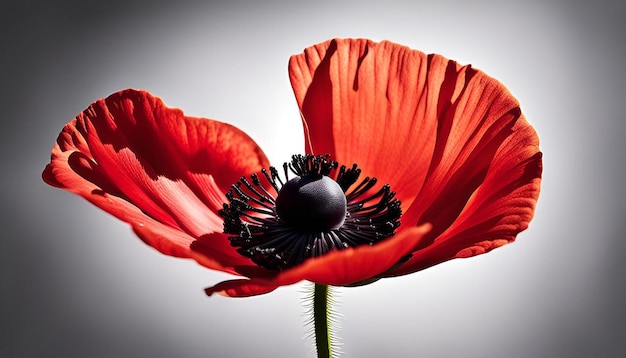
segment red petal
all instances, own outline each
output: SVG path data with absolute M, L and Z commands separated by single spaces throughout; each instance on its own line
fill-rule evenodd
M 192 252 L 191 256 L 200 264 L 211 269 L 223 271 L 238 275 L 247 276 L 253 275 L 262 276 L 267 276 L 273 273 L 264 268 L 257 265 L 249 259 L 236 252 L 230 244 L 227 234 L 221 233 L 212 233 L 200 237 L 195 241 L 191 245 Z
M 224 193 L 241 176 L 255 172 L 268 165 L 267 159 L 258 146 L 243 132 L 232 126 L 212 120 L 187 117 L 179 110 L 166 107 L 161 100 L 144 91 L 126 90 L 97 101 L 65 126 L 52 150 L 51 161 L 43 172 L 43 179 L 50 184 L 78 194 L 104 210 L 129 223 L 142 239 L 165 254 L 188 257 L 191 243 L 200 236 L 222 231 L 222 221 L 217 212 L 226 200 Z M 217 244 L 221 249 L 225 245 Z
M 513 132 L 496 152 L 481 184 L 470 196 L 459 215 L 455 217 L 454 222 L 436 237 L 430 235 L 410 260 L 392 274 L 393 276 L 414 272 L 453 258 L 465 258 L 488 252 L 493 249 L 515 240 L 517 234 L 527 228 L 533 215 L 539 193 L 542 169 L 542 153 L 538 151 L 538 140 L 535 132 L 521 116 L 513 129 Z M 440 210 L 444 210 L 445 202 L 438 202 Z M 432 210 L 437 210 L 435 205 Z
M 403 204 L 410 205 L 425 179 L 436 138 L 437 124 L 437 109 L 436 92 L 440 89 L 427 86 L 437 80 L 440 73 L 432 72 L 430 66 L 434 59 L 420 52 L 388 42 L 376 43 L 369 40 L 336 39 L 306 49 L 304 53 L 290 58 L 289 71 L 291 82 L 303 117 L 308 150 L 317 154 L 331 154 L 334 160 L 346 165 L 358 164 L 363 171 L 363 176 L 375 176 L 383 183 L 389 183 Z
M 402 227 L 419 223 L 432 223 L 433 229 L 422 243 L 419 252 L 396 273 L 408 273 L 448 259 L 478 254 L 511 241 L 525 228 L 532 217 L 539 192 L 541 164 L 537 135 L 521 114 L 518 103 L 502 84 L 470 66 L 462 66 L 439 55 L 430 55 L 388 42 L 375 43 L 368 40 L 335 39 L 309 48 L 290 60 L 290 77 L 303 118 L 308 149 L 316 153 L 329 153 L 343 164 L 357 163 L 364 171 L 364 175 L 374 176 L 391 186 L 401 201 L 404 213 Z
M 363 246 L 332 252 L 327 255 L 307 260 L 303 264 L 284 271 L 271 278 L 259 278 L 232 280 L 223 282 L 206 290 L 207 294 L 219 293 L 226 296 L 237 297 L 242 297 L 262 294 L 272 291 L 278 287 L 293 284 L 303 280 L 307 280 L 321 284 L 343 286 L 370 279 L 388 270 L 393 266 L 403 257 L 415 250 L 423 238 L 430 229 L 430 225 L 425 225 L 418 227 L 408 228 L 393 237 L 372 246 Z

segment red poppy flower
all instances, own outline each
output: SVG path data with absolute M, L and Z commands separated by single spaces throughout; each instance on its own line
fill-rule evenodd
M 334 39 L 309 48 L 289 60 L 289 73 L 303 122 L 307 155 L 298 155 L 281 170 L 272 169 L 258 145 L 240 129 L 218 121 L 185 116 L 181 110 L 166 107 L 161 100 L 144 91 L 126 90 L 97 101 L 64 127 L 52 151 L 52 159 L 42 174 L 46 183 L 75 193 L 129 224 L 144 242 L 167 255 L 192 258 L 206 267 L 240 276 L 207 289 L 208 294 L 218 292 L 228 296 L 248 296 L 270 292 L 278 287 L 306 280 L 320 284 L 343 286 L 367 283 L 381 278 L 412 273 L 447 260 L 481 254 L 512 241 L 530 222 L 538 196 L 542 166 L 537 136 L 520 111 L 519 104 L 500 82 L 469 66 L 462 66 L 439 55 L 429 55 L 389 42 Z

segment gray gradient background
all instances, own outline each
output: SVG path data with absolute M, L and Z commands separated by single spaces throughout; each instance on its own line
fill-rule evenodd
M 626 251 L 624 211 L 624 156 L 624 6 L 601 2 L 591 5 L 572 2 L 437 2 L 306 2 L 128 3 L 114 1 L 49 4 L 24 1 L 21 5 L 1 5 L 1 132 L 2 200 L 0 356 L 15 357 L 301 357 L 311 353 L 305 335 L 302 299 L 306 284 L 285 287 L 265 296 L 244 299 L 206 298 L 201 289 L 229 277 L 203 268 L 190 261 L 164 257 L 135 238 L 126 226 L 77 197 L 44 185 L 39 178 L 60 128 L 94 100 L 126 87 L 145 88 L 163 98 L 168 105 L 183 108 L 187 114 L 216 118 L 237 125 L 258 141 L 275 164 L 283 161 L 303 147 L 298 113 L 286 72 L 288 56 L 330 37 L 367 37 L 376 40 L 389 39 L 429 53 L 434 52 L 480 68 L 505 83 L 521 102 L 523 111 L 540 134 L 545 161 L 543 190 L 533 223 L 514 243 L 484 256 L 446 263 L 411 276 L 385 280 L 366 287 L 338 290 L 344 357 L 618 357 L 626 348 L 624 266 Z

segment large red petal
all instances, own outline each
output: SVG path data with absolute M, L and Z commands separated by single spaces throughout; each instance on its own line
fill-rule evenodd
M 389 42 L 375 43 L 369 40 L 335 39 L 309 48 L 290 59 L 290 77 L 303 118 L 308 150 L 317 153 L 329 153 L 345 164 L 356 163 L 364 169 L 364 173 L 390 184 L 403 204 L 402 228 L 421 223 L 432 223 L 433 229 L 421 243 L 420 251 L 396 273 L 407 273 L 448 259 L 478 254 L 511 241 L 525 228 L 532 217 L 539 192 L 541 164 L 537 135 L 521 114 L 519 104 L 502 84 L 478 70 L 458 64 L 439 55 L 429 55 Z
M 538 149 L 538 140 L 535 131 L 521 117 L 513 128 L 513 133 L 505 141 L 495 154 L 480 185 L 475 189 L 454 221 L 442 232 L 426 238 L 410 260 L 390 275 L 394 276 L 414 272 L 453 258 L 465 258 L 481 254 L 515 240 L 518 233 L 526 229 L 533 216 L 540 189 L 542 166 L 542 154 Z M 445 201 L 437 202 L 430 210 L 434 211 L 438 208 L 446 212 Z
M 373 246 L 362 246 L 328 253 L 327 255 L 307 260 L 303 264 L 284 271 L 273 277 L 263 277 L 248 279 L 241 279 L 226 281 L 205 290 L 208 294 L 219 293 L 226 296 L 241 297 L 257 295 L 269 292 L 281 286 L 290 285 L 305 280 L 327 285 L 344 286 L 367 280 L 382 274 L 391 268 L 403 257 L 415 250 L 430 229 L 430 225 L 408 228 L 400 233 Z
M 316 154 L 331 154 L 334 160 L 346 165 L 358 164 L 363 170 L 363 176 L 375 176 L 383 183 L 389 183 L 404 205 L 410 205 L 425 179 L 436 139 L 437 123 L 437 97 L 438 87 L 432 88 L 427 85 L 434 81 L 433 77 L 441 76 L 440 70 L 433 71 L 431 67 L 437 58 L 390 42 L 375 43 L 369 40 L 335 39 L 306 49 L 303 54 L 292 56 L 289 63 L 289 74 L 296 98 L 302 114 L 305 130 L 307 149 Z M 451 68 L 456 71 L 456 65 L 451 63 Z
M 144 91 L 126 90 L 97 101 L 65 126 L 52 150 L 51 161 L 43 172 L 43 179 L 49 184 L 78 194 L 104 210 L 129 223 L 142 239 L 163 253 L 176 256 L 189 257 L 191 243 L 200 236 L 222 231 L 222 221 L 216 212 L 226 200 L 224 192 L 243 175 L 248 175 L 268 165 L 266 157 L 252 139 L 235 127 L 214 120 L 186 117 L 181 110 L 166 107 L 161 100 Z M 241 258 L 223 265 L 245 264 L 248 259 Z M 216 244 L 216 248 L 231 250 L 228 245 Z

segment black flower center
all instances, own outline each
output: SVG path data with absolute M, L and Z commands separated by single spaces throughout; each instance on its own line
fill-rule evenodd
M 294 155 L 291 162 L 283 164 L 284 182 L 274 167 L 261 171 L 261 177 L 255 173 L 248 178 L 242 177 L 227 194 L 230 204 L 225 204 L 220 214 L 224 219 L 224 232 L 233 235 L 228 238 L 240 254 L 250 258 L 258 265 L 275 270 L 280 270 L 295 266 L 309 258 L 323 255 L 330 251 L 365 245 L 370 245 L 395 234 L 395 229 L 400 225 L 401 207 L 388 184 L 376 189 L 377 179 L 366 177 L 357 184 L 361 171 L 355 164 L 350 168 L 342 166 L 338 169 L 338 162 L 328 160 L 328 156 Z M 289 172 L 296 175 L 289 179 Z
M 309 174 L 302 176 L 297 176 L 286 183 L 280 190 L 276 199 L 276 211 L 279 217 L 294 228 L 309 232 L 326 231 L 340 228 L 344 222 L 346 217 L 347 203 L 345 195 L 338 183 L 327 176 Z

